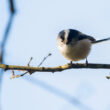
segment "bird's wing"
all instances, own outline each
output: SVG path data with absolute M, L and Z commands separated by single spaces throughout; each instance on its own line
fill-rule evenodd
M 85 35 L 80 35 L 79 38 L 79 40 L 88 39 L 92 42 L 95 42 L 97 40 L 91 36 Z

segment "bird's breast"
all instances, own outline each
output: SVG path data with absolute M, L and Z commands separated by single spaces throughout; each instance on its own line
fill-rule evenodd
M 77 44 L 73 44 L 65 45 L 67 44 L 58 45 L 58 47 L 60 51 L 64 57 L 71 61 L 76 61 L 84 59 L 88 56 L 89 53 L 91 48 L 91 44 L 90 40 L 86 39 L 82 40 L 81 40 L 76 43 Z

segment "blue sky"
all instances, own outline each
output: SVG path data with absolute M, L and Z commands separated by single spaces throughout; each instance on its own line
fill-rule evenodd
M 69 62 L 62 56 L 58 50 L 56 41 L 59 31 L 70 28 L 79 30 L 84 33 L 88 34 L 95 37 L 97 39 L 105 38 L 110 36 L 110 5 L 109 7 L 110 1 L 108 0 L 52 0 L 29 0 L 25 1 L 15 0 L 17 12 L 15 16 L 11 31 L 10 32 L 9 37 L 6 48 L 5 63 L 15 65 L 27 65 L 28 62 L 31 56 L 34 58 L 30 65 L 37 66 L 46 55 L 51 52 L 52 54 L 43 64 L 42 66 L 49 66 L 49 67 L 67 64 Z M 2 84 L 2 106 L 3 110 L 30 110 L 30 109 L 34 110 L 38 109 L 39 110 L 74 110 L 81 110 L 85 109 L 90 110 L 110 110 L 110 100 L 109 96 L 110 92 L 110 81 L 106 79 L 106 75 L 110 75 L 110 70 L 99 69 L 95 70 L 96 69 L 71 69 L 73 70 L 68 70 L 61 72 L 53 73 L 37 72 L 31 76 L 27 75 L 27 80 L 24 78 L 10 80 L 11 75 L 11 71 L 5 71 Z M 93 46 L 90 54 L 87 60 L 92 63 L 110 63 L 110 41 L 106 41 L 108 42 L 101 43 Z M 0 3 L 0 36 L 0 41 L 2 40 L 4 29 L 9 17 L 8 4 L 6 0 L 1 0 Z M 75 98 L 83 104 L 83 106 L 78 105 L 74 103 L 70 103 L 67 99 L 67 97 Z M 15 71 L 16 74 L 20 74 L 23 72 Z M 51 91 L 52 87 L 56 90 Z M 62 95 L 59 95 L 59 90 Z M 79 62 L 86 62 L 83 60 Z

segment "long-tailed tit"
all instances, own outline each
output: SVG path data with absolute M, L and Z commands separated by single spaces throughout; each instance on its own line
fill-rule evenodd
M 71 61 L 72 64 L 72 61 L 77 61 L 85 59 L 89 55 L 91 48 L 92 44 L 97 43 L 108 40 L 110 40 L 110 38 L 108 38 L 100 40 L 96 40 L 94 37 L 84 34 L 81 32 L 77 30 L 71 29 L 67 29 L 69 30 L 64 30 L 59 33 L 58 36 L 57 40 L 58 46 L 58 48 L 64 57 Z

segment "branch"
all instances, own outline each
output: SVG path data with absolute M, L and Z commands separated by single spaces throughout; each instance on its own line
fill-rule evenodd
M 96 64 L 90 63 L 87 65 L 83 64 L 79 63 L 81 64 L 68 64 L 60 66 L 52 67 L 34 67 L 30 66 L 32 67 L 28 66 L 24 66 L 10 65 L 0 64 L 0 68 L 4 69 L 5 70 L 22 70 L 25 71 L 23 70 L 30 72 L 28 73 L 32 73 L 32 74 L 37 71 L 42 72 L 57 72 L 69 69 L 74 69 L 72 68 L 77 69 L 84 68 L 88 69 L 86 68 L 97 69 L 110 69 L 110 64 Z
M 47 58 L 53 54 L 50 53 L 45 57 L 44 58 L 38 66 L 39 68 Z
M 3 38 L 1 44 L 0 44 L 0 64 L 4 63 L 4 58 L 5 57 L 4 54 L 5 54 L 5 48 L 6 48 L 7 41 L 9 39 L 9 33 L 13 22 L 13 18 L 15 14 L 15 4 L 14 4 L 14 0 L 8 0 L 8 3 L 9 3 L 9 11 L 10 11 L 10 16 L 4 32 Z M 1 99 L 1 86 L 2 86 L 2 79 L 3 79 L 3 71 L 0 71 L 0 99 Z M 1 102 L 0 102 L 0 106 L 1 106 Z M 1 107 L 0 107 L 0 110 L 1 110 Z M 4 13 L 3 14 L 4 14 Z M 0 100 L 1 101 L 1 100 Z

